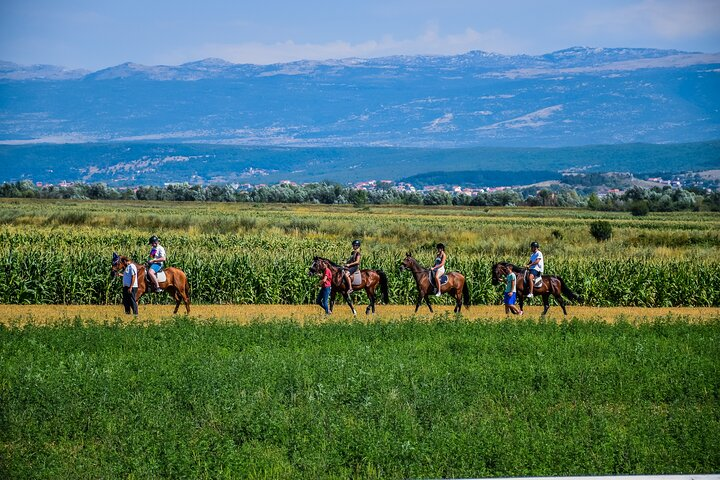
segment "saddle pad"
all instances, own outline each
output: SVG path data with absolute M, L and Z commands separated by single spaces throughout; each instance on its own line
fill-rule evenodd
M 352 285 L 357 286 L 355 285 L 360 285 L 362 282 L 361 272 L 358 270 L 353 274 L 351 278 L 352 282 Z
M 444 273 L 440 278 L 440 280 L 441 286 L 446 284 L 448 281 L 448 276 Z M 430 272 L 429 275 L 430 284 L 435 285 L 435 278 L 432 272 Z
M 542 281 L 542 277 L 539 277 L 534 280 L 534 287 L 541 287 L 543 283 Z
M 156 275 L 158 282 L 161 283 L 166 281 L 166 276 L 165 272 L 161 270 L 162 271 L 157 272 Z

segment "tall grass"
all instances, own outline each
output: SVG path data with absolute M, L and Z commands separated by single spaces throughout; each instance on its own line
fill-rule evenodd
M 314 300 L 316 279 L 306 275 L 313 256 L 318 255 L 341 261 L 348 256 L 350 239 L 359 238 L 363 241 L 363 267 L 381 269 L 388 273 L 393 303 L 413 303 L 416 294 L 412 276 L 398 272 L 399 261 L 410 251 L 426 266 L 432 262 L 435 242 L 446 243 L 449 254 L 448 269 L 460 271 L 468 277 L 472 304 L 498 303 L 500 291 L 490 283 L 490 265 L 504 259 L 521 265 L 527 260 L 529 240 L 539 240 L 546 257 L 546 272 L 558 275 L 590 305 L 667 306 L 720 306 L 720 233 L 720 216 L 706 213 L 658 216 L 637 220 L 624 213 L 598 214 L 572 210 L 500 209 L 375 208 L 368 211 L 339 207 L 154 204 L 88 202 L 80 203 L 18 201 L 4 203 L 0 231 L 0 303 L 63 303 L 98 304 L 119 302 L 121 289 L 109 277 L 109 261 L 113 250 L 142 261 L 147 253 L 147 237 L 158 233 L 169 253 L 169 264 L 187 271 L 196 303 L 309 303 Z M 588 224 L 600 217 L 613 223 L 613 239 L 598 245 L 589 233 Z M 147 301 L 170 301 L 165 295 Z

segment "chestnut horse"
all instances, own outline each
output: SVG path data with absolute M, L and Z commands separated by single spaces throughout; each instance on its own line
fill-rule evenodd
M 429 276 L 430 276 L 431 269 L 423 267 L 414 259 L 410 253 L 407 253 L 405 258 L 402 262 L 400 269 L 403 270 L 407 269 L 413 273 L 418 291 L 418 298 L 416 303 L 415 312 L 417 312 L 424 298 L 424 300 L 431 312 L 433 312 L 428 296 L 432 294 L 435 287 L 431 284 Z M 447 293 L 455 297 L 456 303 L 454 310 L 455 313 L 459 313 L 464 303 L 466 309 L 469 308 L 470 302 L 469 290 L 464 276 L 458 272 L 446 272 L 448 282 L 440 287 L 441 293 Z
M 581 301 L 580 297 L 569 289 L 560 276 L 542 275 L 542 286 L 534 286 L 534 295 L 538 295 L 542 296 L 544 309 L 541 315 L 545 315 L 549 309 L 549 298 L 552 294 L 556 301 L 562 308 L 564 315 L 568 315 L 565 307 L 566 303 L 562 296 L 564 295 L 571 300 Z M 529 282 L 528 269 L 520 267 L 508 262 L 500 262 L 492 265 L 492 284 L 496 285 L 504 283 L 505 279 L 505 267 L 509 266 L 516 275 L 516 288 L 519 306 L 522 312 L 525 297 L 529 291 Z
M 376 295 L 376 290 L 379 285 L 383 303 L 389 304 L 388 283 L 386 274 L 381 270 L 361 269 L 361 283 L 357 285 L 352 285 L 353 291 L 356 291 L 364 289 L 370 302 L 366 309 L 366 314 L 375 313 Z M 344 278 L 341 266 L 325 258 L 321 257 L 315 256 L 309 270 L 309 274 L 313 275 L 322 273 L 321 263 L 325 263 L 331 271 L 332 277 L 329 309 L 332 313 L 336 295 L 339 291 L 355 316 L 357 314 L 351 298 L 347 293 L 347 285 Z
M 166 275 L 166 281 L 160 282 L 158 286 L 174 297 L 176 304 L 173 314 L 177 313 L 181 302 L 185 303 L 186 313 L 190 313 L 189 283 L 186 274 L 178 268 L 169 267 L 162 270 Z M 145 265 L 141 265 L 131 261 L 128 257 L 120 256 L 116 253 L 113 253 L 112 267 L 110 272 L 113 277 L 123 272 L 128 264 L 134 264 L 138 272 L 137 279 L 138 287 L 136 300 L 139 301 L 143 294 L 148 291 L 146 273 L 147 273 Z

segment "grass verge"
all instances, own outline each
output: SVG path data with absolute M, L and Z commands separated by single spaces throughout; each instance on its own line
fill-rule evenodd
M 694 473 L 708 473 L 720 470 L 720 320 L 692 323 L 672 316 L 646 323 L 583 321 L 469 321 L 444 315 L 430 322 L 411 318 L 382 322 L 304 323 L 288 320 L 242 324 L 220 320 L 198 322 L 182 317 L 158 324 L 88 323 L 80 319 L 50 326 L 0 327 L 0 478 L 190 477 L 375 478 Z

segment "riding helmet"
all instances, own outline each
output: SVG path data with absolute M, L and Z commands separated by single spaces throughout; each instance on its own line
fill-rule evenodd
M 157 236 L 154 235 L 149 238 L 149 242 L 147 243 L 151 244 L 155 242 L 159 242 L 159 240 Z
M 539 246 L 538 242 L 534 241 L 530 244 L 531 249 L 532 248 L 539 248 Z
M 359 247 L 360 245 L 360 241 L 358 240 L 353 240 L 352 245 L 354 247 Z

